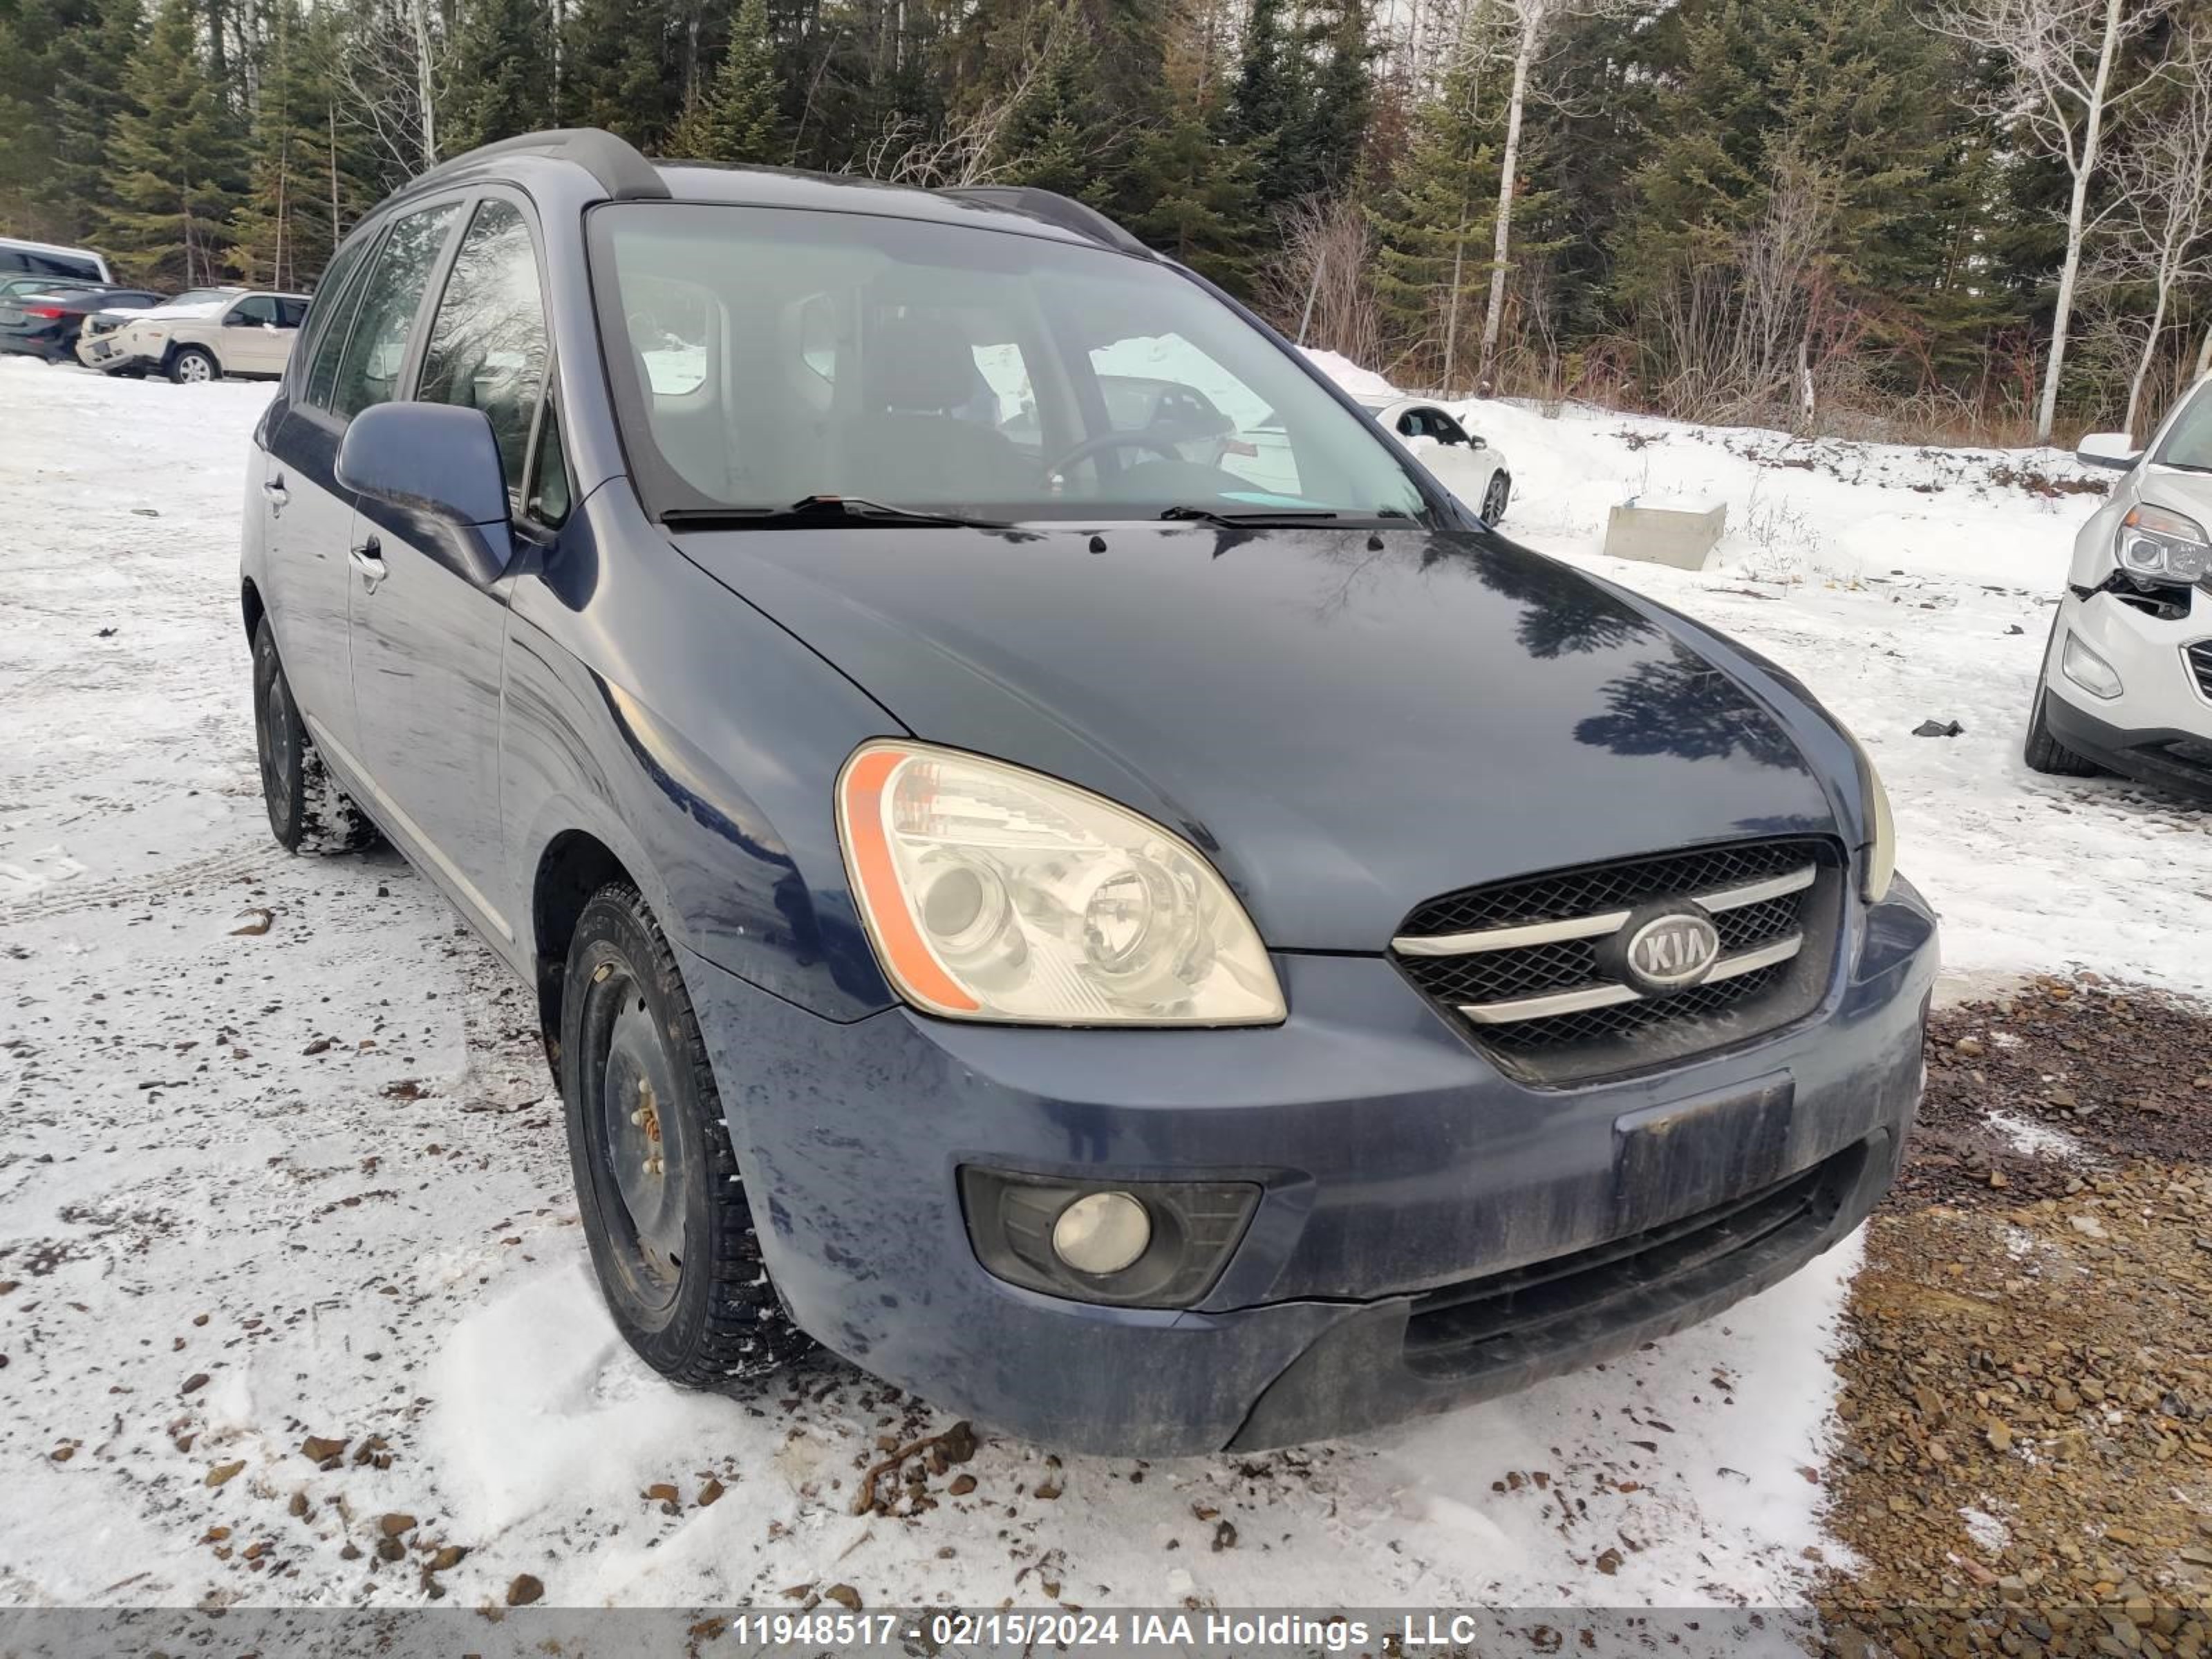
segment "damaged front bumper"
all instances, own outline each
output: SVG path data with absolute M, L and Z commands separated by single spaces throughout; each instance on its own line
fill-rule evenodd
M 1154 1456 L 1273 1445 L 1354 1431 L 1528 1385 L 1693 1323 L 1785 1276 L 1851 1231 L 1893 1177 L 1920 1092 L 1922 1033 L 1936 961 L 1935 918 L 1903 880 L 1883 905 L 1852 907 L 1832 982 L 1815 1014 L 1771 1036 L 1649 1072 L 1566 1088 L 1542 1089 L 1504 1076 L 1380 957 L 1279 956 L 1291 1017 L 1281 1027 L 1244 1030 L 1076 1031 L 957 1024 L 894 1010 L 844 1025 L 820 1019 L 688 954 L 684 970 L 707 1038 L 769 1268 L 799 1323 L 834 1351 L 944 1407 L 1058 1448 Z M 1212 1285 L 1188 1308 L 1109 1307 L 1022 1288 L 984 1270 L 959 1199 L 961 1170 L 975 1167 L 1079 1182 L 1250 1183 L 1261 1195 Z
M 2188 608 L 2184 615 L 2154 615 L 2106 587 L 2084 595 L 2070 590 L 2062 601 L 2045 668 L 2045 716 L 2052 735 L 2069 750 L 2109 769 L 2144 781 L 2198 795 L 2212 795 L 2212 592 L 2193 587 L 2179 590 Z M 2064 664 L 2064 647 L 2069 635 L 2088 647 L 2118 678 L 2122 688 L 2118 696 L 2100 697 L 2069 677 Z

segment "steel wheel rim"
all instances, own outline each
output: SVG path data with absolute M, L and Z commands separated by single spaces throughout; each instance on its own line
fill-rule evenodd
M 584 1116 L 605 1239 L 631 1307 L 643 1323 L 658 1326 L 672 1312 L 682 1285 L 685 1170 L 678 1125 L 674 1066 L 640 988 L 624 963 L 605 963 L 587 988 Z
M 259 757 L 264 788 L 275 815 L 288 819 L 291 811 L 291 782 L 288 758 L 295 738 L 288 698 L 284 696 L 281 680 L 272 677 L 264 703 L 258 738 Z

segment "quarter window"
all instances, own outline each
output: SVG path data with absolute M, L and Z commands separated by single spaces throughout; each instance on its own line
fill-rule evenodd
M 546 376 L 547 335 L 535 256 L 529 231 L 519 210 L 504 201 L 489 200 L 479 206 L 457 253 L 433 325 L 416 397 L 422 400 L 482 410 L 491 420 L 511 500 L 519 510 L 531 429 Z
M 527 509 L 528 516 L 545 525 L 557 526 L 566 520 L 572 505 L 570 486 L 560 441 L 556 410 L 550 402 L 547 404 L 539 431 L 534 477 Z
M 383 243 L 364 289 L 359 313 L 340 358 L 331 407 L 336 414 L 347 418 L 396 396 L 406 358 L 411 330 L 427 283 L 456 209 L 449 204 L 397 219 Z
M 356 238 L 340 249 L 317 286 L 316 323 L 306 350 L 311 356 L 294 360 L 303 362 L 302 396 L 309 402 L 326 405 L 336 377 L 337 360 L 346 339 L 347 327 L 376 238 L 374 233 Z

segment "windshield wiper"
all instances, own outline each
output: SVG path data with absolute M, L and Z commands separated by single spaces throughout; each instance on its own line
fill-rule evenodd
M 930 526 L 992 529 L 1012 528 L 1008 521 L 907 508 L 853 495 L 822 493 L 807 495 L 783 507 L 716 507 L 671 509 L 661 515 L 661 522 L 671 530 L 804 527 L 842 522 L 890 526 Z
M 1242 512 L 1180 504 L 1168 508 L 1158 514 L 1161 520 L 1204 522 L 1234 527 L 1261 527 L 1281 525 L 1294 525 L 1335 520 L 1342 515 L 1332 510 L 1266 509 Z

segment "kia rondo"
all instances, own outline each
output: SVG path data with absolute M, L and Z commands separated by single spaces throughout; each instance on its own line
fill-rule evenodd
M 652 163 L 604 133 L 518 139 L 440 166 L 372 212 L 337 253 L 251 455 L 241 590 L 269 819 L 287 848 L 330 852 L 387 837 L 534 989 L 562 1099 L 584 1232 L 611 1320 L 648 1365 L 678 1384 L 739 1387 L 816 1343 L 945 1407 L 1058 1446 L 1154 1455 L 1267 1446 L 1360 1430 L 1519 1387 L 1659 1338 L 1782 1279 L 1852 1231 L 1892 1181 L 1917 1104 L 1936 927 L 1895 863 L 1883 788 L 1855 741 L 1788 675 L 1701 625 L 1503 540 L 1281 339 L 1216 289 L 1079 204 L 1028 189 L 927 191 L 766 170 Z M 1193 388 L 1231 429 L 1197 450 L 1173 424 L 1118 420 L 1108 382 L 1138 374 Z

